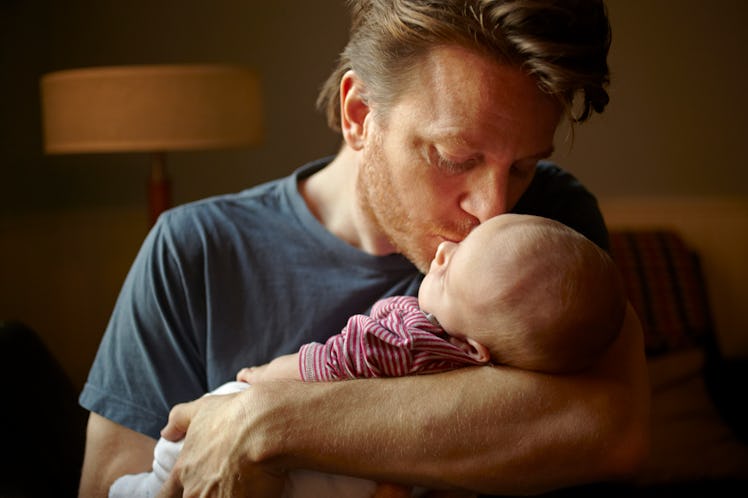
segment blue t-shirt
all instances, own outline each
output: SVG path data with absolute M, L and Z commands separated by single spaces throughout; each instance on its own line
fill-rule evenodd
M 146 238 L 125 281 L 79 401 L 83 407 L 138 432 L 157 439 L 173 404 L 195 399 L 233 378 L 240 368 L 265 363 L 278 356 L 297 351 L 301 345 L 313 341 L 323 342 L 331 335 L 338 333 L 352 314 L 365 313 L 376 300 L 392 295 L 416 295 L 422 276 L 410 262 L 400 255 L 374 256 L 358 250 L 328 232 L 309 211 L 297 188 L 298 181 L 329 163 L 329 158 L 308 164 L 290 176 L 236 194 L 219 196 L 177 207 L 164 213 Z M 607 234 L 595 200 L 571 175 L 548 163 L 539 164 L 534 181 L 514 211 L 556 218 L 589 237 L 606 248 Z

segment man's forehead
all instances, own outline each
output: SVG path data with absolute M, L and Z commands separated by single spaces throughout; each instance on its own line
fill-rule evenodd
M 502 137 L 510 130 L 516 130 L 520 137 L 532 141 L 539 125 L 554 131 L 560 117 L 561 109 L 557 101 L 540 90 L 535 79 L 516 67 L 502 64 L 480 53 L 458 46 L 436 47 L 426 55 L 422 63 L 412 68 L 416 73 L 413 83 L 404 93 L 399 103 L 403 112 L 419 123 L 419 131 L 424 137 L 461 146 L 480 148 L 486 146 L 481 142 L 497 139 L 490 134 Z M 552 137 L 542 145 L 534 144 L 528 155 L 540 154 L 552 146 Z

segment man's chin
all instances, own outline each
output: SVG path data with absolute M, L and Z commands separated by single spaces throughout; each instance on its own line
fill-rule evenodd
M 395 231 L 391 231 L 387 234 L 387 238 L 398 253 L 410 261 L 421 273 L 426 274 L 429 268 L 437 247 L 440 240 L 426 239 L 416 239 L 407 235 L 403 229 Z M 401 243 L 397 243 L 395 233 L 398 233 L 401 237 Z M 426 247 L 426 250 L 421 250 L 422 247 Z M 411 233 L 416 230 L 411 229 Z
M 420 251 L 411 251 L 406 248 L 402 248 L 398 251 L 411 262 L 421 273 L 426 274 L 429 269 L 432 257 L 431 255 L 427 256 L 424 254 L 420 254 Z

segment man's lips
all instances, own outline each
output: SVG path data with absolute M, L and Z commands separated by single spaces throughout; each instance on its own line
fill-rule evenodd
M 444 241 L 455 243 L 459 243 L 466 238 L 467 234 L 459 234 L 454 233 L 450 234 L 440 234 L 436 236 L 440 243 Z

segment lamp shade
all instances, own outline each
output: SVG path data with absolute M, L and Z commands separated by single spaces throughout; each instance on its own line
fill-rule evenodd
M 114 152 L 154 152 L 241 147 L 256 144 L 262 135 L 259 79 L 254 72 L 241 66 L 218 64 L 186 64 L 182 65 L 145 65 L 98 67 L 58 71 L 44 75 L 41 80 L 41 89 L 45 152 L 52 154 Z

